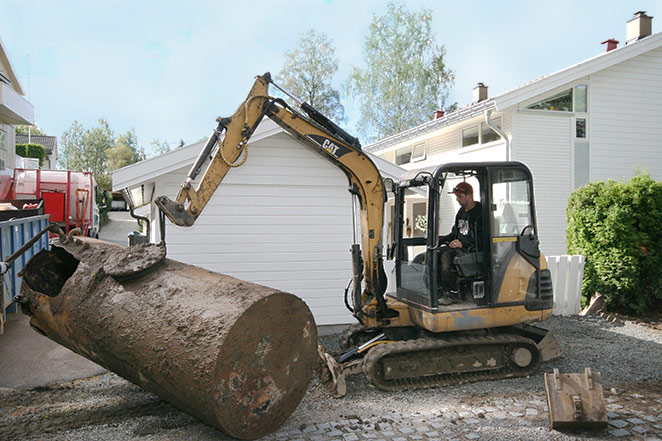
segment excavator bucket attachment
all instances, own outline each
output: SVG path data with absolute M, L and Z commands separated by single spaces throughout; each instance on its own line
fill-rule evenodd
M 545 383 L 551 427 L 557 429 L 603 428 L 607 426 L 608 421 L 601 382 L 600 373 L 592 373 L 590 368 L 586 368 L 584 373 L 560 374 L 559 369 L 554 369 L 553 374 L 545 373 Z
M 83 237 L 66 239 L 54 243 L 50 251 L 43 251 L 30 260 L 22 272 L 23 282 L 19 299 L 23 312 L 29 315 L 31 326 L 44 335 L 159 396 L 173 405 L 233 437 L 243 439 L 255 439 L 270 433 L 283 423 L 294 410 L 306 392 L 316 361 L 317 334 L 313 317 L 305 303 L 296 296 L 165 258 L 165 247 L 153 244 L 142 244 L 127 248 Z

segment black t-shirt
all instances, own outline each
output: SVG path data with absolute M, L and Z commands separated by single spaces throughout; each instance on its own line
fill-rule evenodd
M 481 243 L 482 233 L 482 208 L 480 202 L 476 202 L 474 207 L 468 211 L 461 207 L 456 215 L 454 226 L 449 234 L 440 238 L 441 243 L 448 243 L 457 238 L 462 244 L 463 248 L 474 248 L 477 240 L 479 250 L 483 248 Z

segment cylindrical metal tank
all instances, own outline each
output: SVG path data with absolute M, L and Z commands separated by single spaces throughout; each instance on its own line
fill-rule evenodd
M 157 395 L 182 410 L 236 438 L 255 439 L 273 431 L 289 417 L 305 394 L 316 360 L 317 335 L 313 317 L 305 302 L 293 295 L 165 258 L 165 247 L 153 244 L 143 244 L 127 248 L 88 238 L 73 238 L 54 243 L 50 251 L 42 251 L 29 262 L 22 272 L 23 282 L 19 299 L 23 312 L 31 316 L 30 324 L 48 337 Z

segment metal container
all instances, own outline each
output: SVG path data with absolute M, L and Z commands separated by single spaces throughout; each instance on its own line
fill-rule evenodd
M 36 235 L 40 231 L 48 225 L 49 215 L 37 215 L 39 216 L 22 217 L 0 222 L 0 261 L 4 261 Z M 0 331 L 4 321 L 6 312 L 15 312 L 16 308 L 13 302 L 14 297 L 20 292 L 21 280 L 18 275 L 29 259 L 41 250 L 49 248 L 48 235 L 43 237 L 15 261 L 7 273 L 2 276 L 2 285 L 0 301 L 0 307 L 3 311 L 0 315 Z M 12 211 L 3 213 L 14 213 Z
M 22 272 L 24 281 L 19 300 L 33 327 L 50 338 L 140 386 L 155 393 L 168 402 L 233 437 L 244 439 L 255 439 L 273 431 L 289 417 L 305 394 L 316 360 L 317 335 L 313 317 L 305 303 L 293 295 L 165 258 L 165 247 L 153 244 L 142 244 L 127 248 L 88 238 L 75 238 L 53 244 L 51 251 L 43 251 L 32 259 Z

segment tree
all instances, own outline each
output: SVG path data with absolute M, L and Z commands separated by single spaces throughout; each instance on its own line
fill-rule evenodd
M 328 117 L 338 122 L 344 121 L 344 109 L 340 101 L 340 93 L 331 87 L 331 82 L 338 69 L 338 60 L 335 56 L 335 49 L 331 40 L 323 33 L 318 33 L 313 30 L 309 30 L 300 37 L 298 44 L 298 48 L 293 51 L 284 53 L 285 63 L 279 74 L 278 81 L 284 88 L 300 99 L 306 102 Z
M 115 142 L 114 135 L 106 119 L 101 118 L 97 127 L 87 130 L 83 136 L 83 146 L 84 170 L 92 172 L 99 186 L 106 189 L 110 188 L 112 185 L 111 179 L 107 167 L 107 152 L 114 146 Z
M 114 146 L 115 142 L 114 135 L 108 124 L 107 120 L 103 119 L 99 119 L 99 126 L 84 131 L 83 126 L 76 121 L 72 124 L 71 128 L 62 135 L 61 139 L 62 149 L 59 161 L 59 165 L 66 169 L 92 172 L 98 185 L 103 188 L 111 188 L 111 180 L 107 168 L 107 152 Z
M 159 156 L 166 153 L 170 152 L 171 150 L 169 143 L 166 141 L 161 141 L 157 139 L 153 139 L 151 143 L 152 149 L 153 153 L 154 151 L 155 156 Z
M 360 101 L 361 116 L 358 124 L 360 132 L 370 140 L 378 139 L 401 132 L 431 119 L 434 111 L 445 108 L 449 88 L 454 84 L 454 73 L 446 65 L 444 61 L 446 53 L 444 46 L 439 46 L 435 43 L 431 28 L 431 10 L 423 9 L 417 13 L 410 12 L 400 3 L 390 2 L 386 14 L 381 17 L 374 16 L 370 27 L 370 31 L 364 42 L 364 58 L 366 65 L 365 69 L 354 67 L 348 83 L 347 92 Z
M 107 151 L 108 171 L 112 171 L 146 159 L 146 155 L 143 148 L 138 145 L 137 137 L 133 128 L 132 129 L 121 135 L 116 139 L 114 147 Z
M 78 170 L 82 170 L 82 148 L 84 129 L 82 125 L 75 120 L 72 124 L 69 130 L 65 131 L 62 135 L 60 140 L 61 148 L 60 155 L 58 159 L 58 165 L 61 169 Z
M 47 136 L 36 123 L 32 126 L 24 125 L 17 125 L 14 132 L 18 135 L 27 135 L 29 134 L 33 136 Z

